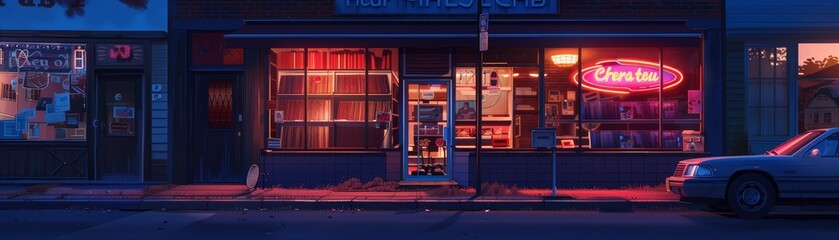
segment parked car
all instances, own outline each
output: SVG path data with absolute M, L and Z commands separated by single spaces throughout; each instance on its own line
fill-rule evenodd
M 759 218 L 768 214 L 777 203 L 798 202 L 797 200 L 839 199 L 839 153 L 837 149 L 839 145 L 839 127 L 806 131 L 760 155 L 713 157 L 690 159 L 679 162 L 672 176 L 666 179 L 666 189 L 681 196 L 682 201 L 707 204 L 712 209 L 729 209 L 743 218 Z

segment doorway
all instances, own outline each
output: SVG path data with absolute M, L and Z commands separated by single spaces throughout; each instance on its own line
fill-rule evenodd
M 142 80 L 142 74 L 104 74 L 99 76 L 97 83 L 98 92 L 96 118 L 93 122 L 94 126 L 97 130 L 97 140 L 96 163 L 102 180 L 111 181 L 140 181 L 143 161 L 141 156 L 140 137 L 138 125 L 142 119 L 142 104 L 140 92 Z
M 197 164 L 195 180 L 199 182 L 244 182 L 246 173 L 245 163 L 242 154 L 242 127 L 241 74 L 225 73 L 198 73 L 194 80 L 194 101 L 190 110 L 192 114 L 193 137 L 191 143 L 192 149 L 191 153 L 193 162 Z
M 430 81 L 426 80 L 418 81 L 407 80 L 403 96 L 405 96 L 405 103 L 403 112 L 409 113 L 408 117 L 403 119 L 403 126 L 406 126 L 408 131 L 403 136 L 403 142 L 407 143 L 407 147 L 403 148 L 403 167 L 403 179 L 407 180 L 432 181 L 446 181 L 451 179 L 451 157 L 454 149 L 450 140 L 449 128 L 452 124 L 449 114 L 451 87 L 448 81 Z

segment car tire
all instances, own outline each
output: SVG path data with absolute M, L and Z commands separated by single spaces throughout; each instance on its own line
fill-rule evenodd
M 766 177 L 756 174 L 744 174 L 734 179 L 729 186 L 726 193 L 726 200 L 729 206 L 734 213 L 743 218 L 750 219 L 756 219 L 767 215 L 773 208 L 775 204 L 777 195 L 773 184 Z

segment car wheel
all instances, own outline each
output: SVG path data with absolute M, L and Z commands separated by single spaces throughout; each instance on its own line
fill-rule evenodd
M 736 178 L 729 186 L 727 190 L 726 197 L 729 206 L 734 213 L 743 218 L 753 219 L 760 218 L 766 215 L 773 209 L 776 199 L 776 192 L 774 187 L 768 179 L 758 174 L 745 174 Z

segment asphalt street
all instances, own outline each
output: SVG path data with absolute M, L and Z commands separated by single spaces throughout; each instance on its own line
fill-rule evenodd
M 135 212 L 100 210 L 20 210 L 0 211 L 0 239 L 8 240 L 21 239 L 202 239 L 452 239 L 704 239 L 834 239 L 839 233 L 839 214 L 775 214 L 760 220 L 742 220 L 729 215 L 690 211 L 595 212 L 577 211 L 508 212 L 498 211 L 459 212 L 443 211 L 379 211 L 345 210 L 324 211 L 266 210 L 250 209 L 246 211 L 187 212 L 177 211 L 139 211 Z

